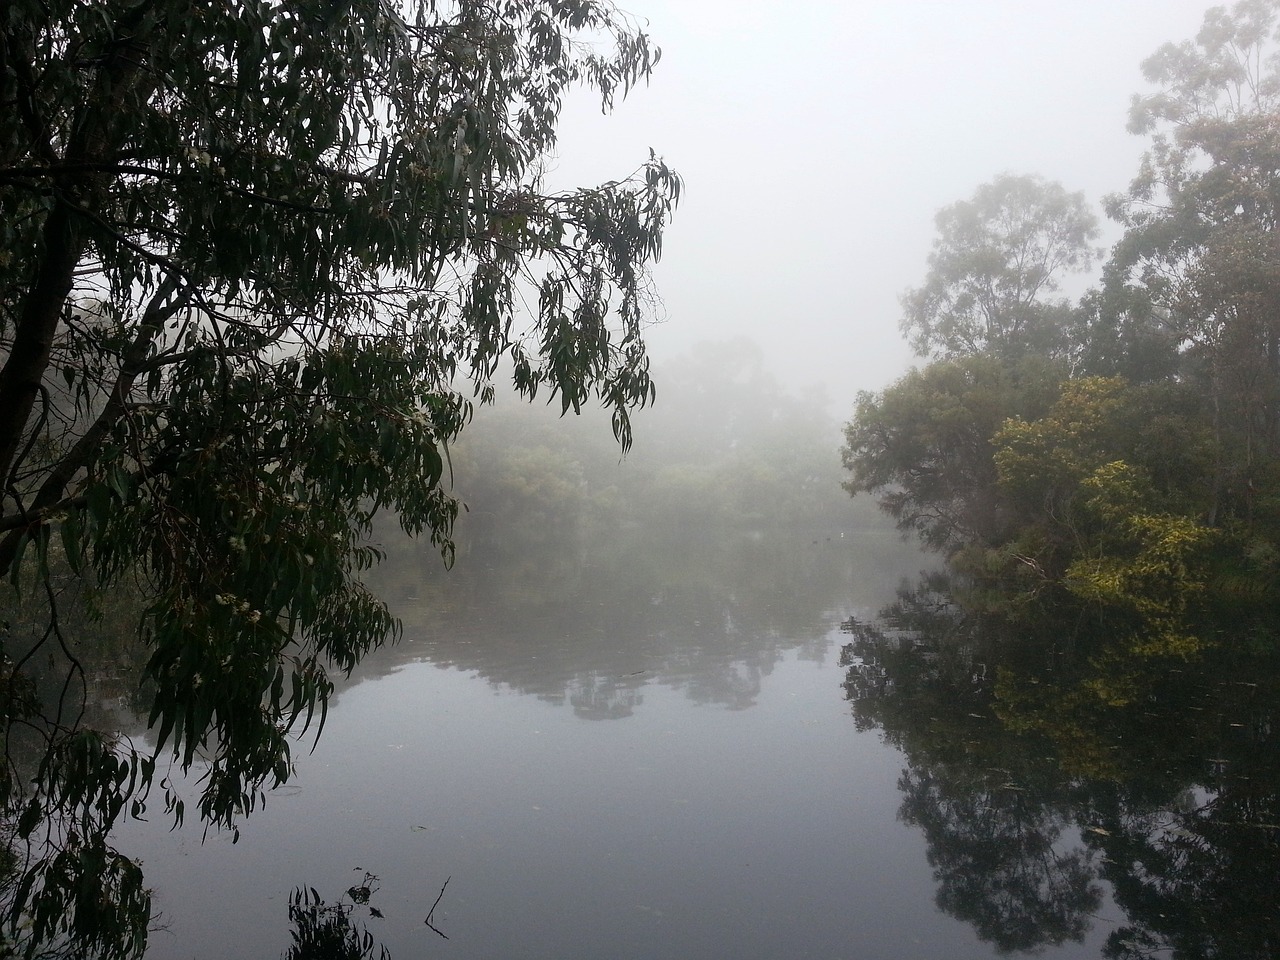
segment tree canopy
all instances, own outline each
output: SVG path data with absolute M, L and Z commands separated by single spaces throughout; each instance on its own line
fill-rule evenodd
M 23 632 L 17 614 L 5 615 L 2 708 L 6 731 L 31 730 L 40 744 L 26 770 L 10 749 L 0 785 L 21 852 L 6 883 L 3 934 L 29 956 L 58 942 L 115 956 L 142 952 L 147 900 L 137 869 L 105 843 L 111 821 L 145 801 L 159 753 L 207 766 L 198 812 L 205 822 L 230 826 L 289 772 L 289 735 L 324 717 L 329 668 L 347 669 L 397 629 L 384 606 L 361 587 L 358 573 L 378 557 L 367 539 L 375 513 L 391 507 L 407 531 L 426 535 L 446 553 L 458 504 L 448 490 L 448 448 L 503 369 L 524 397 L 547 396 L 568 413 L 596 400 L 610 410 L 616 439 L 630 445 L 629 411 L 654 398 L 643 336 L 651 264 L 682 183 L 653 153 L 633 175 L 592 188 L 552 191 L 545 175 L 564 99 L 577 87 L 595 91 L 604 110 L 650 75 L 660 53 L 634 21 L 599 0 L 505 0 L 499 3 L 366 0 L 196 4 L 174 0 L 10 0 L 0 18 L 0 572 L 46 604 L 43 625 Z M 86 674 L 60 617 L 58 583 L 66 575 L 138 595 L 153 746 L 136 751 L 76 722 Z M 52 705 L 29 695 L 47 659 L 66 674 Z
M 937 233 L 924 285 L 903 295 L 902 330 L 917 353 L 923 356 L 952 357 L 987 351 L 1019 356 L 1027 353 L 1054 354 L 1063 351 L 1055 321 L 1065 305 L 1048 297 L 1057 291 L 1063 273 L 1088 269 L 1095 254 L 1090 244 L 1098 235 L 1096 219 L 1086 206 L 1083 195 L 1068 193 L 1062 186 L 1035 176 L 1002 175 L 978 188 L 971 200 L 958 202 L 937 213 Z
M 846 433 L 847 489 L 874 492 L 903 529 L 917 532 L 968 572 L 1028 591 L 1065 590 L 1121 615 L 1147 618 L 1151 650 L 1184 650 L 1187 631 L 1175 621 L 1228 595 L 1258 612 L 1276 603 L 1280 525 L 1280 287 L 1275 238 L 1280 208 L 1280 132 L 1274 109 L 1280 93 L 1280 2 L 1245 0 L 1209 12 L 1195 40 L 1162 46 L 1143 66 L 1154 91 L 1133 99 L 1130 129 L 1150 138 L 1148 151 L 1127 192 L 1107 199 L 1107 210 L 1125 230 L 1102 269 L 1101 285 L 1075 302 L 1044 299 L 1060 272 L 1090 264 L 1093 220 L 1081 197 L 1037 178 L 1000 177 L 938 215 L 939 232 L 924 285 L 904 296 L 902 329 L 928 363 L 879 393 L 863 395 Z
M 1275 112 L 1280 99 L 1280 7 L 1269 0 L 1245 0 L 1232 7 L 1211 9 L 1194 40 L 1165 45 L 1143 64 L 1145 76 L 1159 88 L 1152 94 L 1133 98 L 1129 129 L 1150 136 L 1150 148 L 1127 193 L 1108 199 L 1110 212 L 1127 230 L 1112 259 L 1110 282 L 1133 282 L 1158 309 L 1217 411 L 1216 429 L 1223 443 L 1239 450 L 1220 459 L 1218 481 L 1223 493 L 1243 491 L 1258 480 L 1248 472 L 1260 459 L 1273 460 L 1280 452 L 1280 273 L 1275 250 L 1276 229 L 1280 219 L 1280 123 Z

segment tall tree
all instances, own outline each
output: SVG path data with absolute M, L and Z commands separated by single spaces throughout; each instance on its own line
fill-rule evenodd
M 925 283 L 903 295 L 902 331 L 920 356 L 951 357 L 987 352 L 1010 356 L 1063 353 L 1069 345 L 1063 329 L 1071 313 L 1065 301 L 1051 299 L 1064 273 L 1087 269 L 1093 262 L 1097 223 L 1080 193 L 1068 193 L 1061 185 L 1036 177 L 1005 174 L 978 188 L 971 200 L 957 202 L 936 214 L 938 234 L 929 258 Z
M 1142 67 L 1157 92 L 1134 98 L 1129 129 L 1151 137 L 1151 147 L 1127 194 L 1109 200 L 1110 212 L 1127 228 L 1112 265 L 1113 282 L 1134 283 L 1143 288 L 1184 354 L 1184 374 L 1201 382 L 1212 399 L 1223 457 L 1219 467 L 1220 496 L 1227 505 L 1233 499 L 1249 512 L 1261 464 L 1280 455 L 1280 258 L 1277 254 L 1277 227 L 1280 221 L 1280 5 L 1276 0 L 1244 0 L 1229 8 L 1210 9 L 1195 40 L 1162 46 Z
M 567 412 L 597 399 L 612 411 L 614 435 L 630 443 L 629 410 L 653 398 L 642 332 L 649 263 L 659 255 L 663 228 L 680 194 L 680 179 L 652 154 L 634 176 L 593 188 L 551 193 L 543 175 L 564 97 L 575 87 L 594 88 L 604 109 L 650 75 L 659 51 L 609 0 L 504 0 L 500 3 L 363 0 L 193 4 L 185 0 L 8 0 L 0 18 L 0 572 L 49 597 L 48 627 L 24 645 L 16 632 L 4 638 L 4 721 L 37 729 L 47 749 L 37 770 L 1 769 L 4 800 L 20 840 L 52 839 L 58 856 L 22 858 L 4 901 L 5 935 L 22 940 L 29 955 L 62 938 L 109 955 L 141 952 L 146 897 L 135 869 L 104 844 L 109 823 L 149 789 L 154 762 L 74 723 L 65 703 L 46 716 L 17 693 L 38 662 L 72 646 L 60 630 L 49 573 L 58 561 L 100 584 L 138 584 L 148 603 L 140 630 L 150 652 L 145 671 L 157 749 L 172 750 L 181 764 L 208 762 L 198 812 L 208 823 L 230 824 L 290 772 L 288 735 L 325 711 L 328 666 L 346 669 L 396 629 L 386 610 L 356 579 L 377 554 L 363 543 L 375 511 L 393 506 L 406 530 L 427 535 L 446 551 L 456 505 L 446 486 L 447 448 L 504 361 L 522 394 L 550 393 Z M 64 693 L 85 685 L 79 660 L 70 655 Z

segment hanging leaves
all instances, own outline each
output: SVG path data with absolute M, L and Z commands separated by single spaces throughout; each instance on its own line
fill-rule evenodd
M 450 531 L 458 510 L 445 473 L 449 448 L 503 368 L 527 398 L 544 390 L 570 411 L 596 401 L 610 409 L 616 438 L 630 444 L 630 411 L 653 398 L 642 332 L 649 296 L 647 274 L 681 190 L 680 179 L 654 154 L 628 179 L 553 195 L 541 179 L 564 99 L 575 86 L 594 90 L 605 109 L 649 77 L 659 53 L 631 19 L 598 0 L 471 2 L 222 3 L 11 0 L 0 15 L 0 358 L 0 571 L 25 587 L 47 581 L 56 563 L 102 586 L 141 582 L 147 707 L 158 750 L 184 765 L 208 763 L 197 808 L 204 822 L 230 827 L 290 772 L 290 738 L 323 725 L 333 669 L 349 672 L 366 652 L 396 635 L 399 626 L 358 578 L 379 556 L 370 540 L 374 516 L 385 508 L 451 558 Z M 82 743 L 75 723 L 48 724 L 49 751 L 33 790 L 10 777 L 6 808 L 33 837 L 47 831 L 53 853 L 3 905 L 11 937 L 28 916 L 53 917 L 24 943 L 111 926 L 71 898 L 78 875 L 62 869 L 54 821 L 79 818 L 83 843 L 146 798 L 154 766 L 111 742 Z M 117 892 L 137 935 L 99 943 L 105 956 L 138 954 L 146 924 L 127 867 L 105 846 L 94 861 L 121 878 Z M 180 822 L 184 803 L 165 789 L 165 811 Z

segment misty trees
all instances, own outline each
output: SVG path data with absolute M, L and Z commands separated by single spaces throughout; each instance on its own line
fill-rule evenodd
M 1111 212 L 1127 229 L 1113 259 L 1113 272 L 1138 286 L 1160 311 L 1167 329 L 1183 348 L 1186 371 L 1205 387 L 1214 404 L 1214 423 L 1222 448 L 1218 482 L 1224 509 L 1234 500 L 1248 510 L 1256 507 L 1257 472 L 1280 455 L 1280 262 L 1275 249 L 1280 216 L 1280 6 L 1270 0 L 1250 0 L 1210 11 L 1194 41 L 1166 45 L 1144 63 L 1144 73 L 1159 91 L 1132 102 L 1130 130 L 1151 136 L 1151 147 L 1127 194 L 1110 199 Z
M 854 418 L 847 427 L 843 461 L 851 473 L 845 489 L 879 493 L 881 506 L 894 516 L 900 528 L 920 534 L 928 545 L 951 552 L 972 541 L 995 543 L 1003 537 L 1008 524 L 996 488 L 990 438 L 1008 415 L 1036 416 L 1047 409 L 1076 345 L 1070 335 L 1074 315 L 1067 302 L 1050 299 L 1065 272 L 1090 265 L 1097 223 L 1080 196 L 1036 177 L 1003 175 L 977 189 L 973 198 L 945 208 L 937 217 L 938 230 L 924 285 L 903 295 L 902 330 L 918 354 L 934 358 L 933 362 L 911 373 L 880 394 L 862 393 Z
M 880 393 L 861 392 L 853 419 L 846 425 L 843 461 L 850 475 L 844 485 L 850 493 L 877 493 L 881 508 L 892 516 L 900 530 L 918 535 L 927 546 L 951 554 L 970 542 L 997 543 L 1007 531 L 999 495 L 991 439 L 1007 417 L 1017 413 L 1035 417 L 1048 408 L 1054 397 L 1057 380 L 1046 363 L 1029 360 L 1011 369 L 990 356 L 975 355 L 938 361 L 910 372 Z
M 1060 327 L 1069 305 L 1048 297 L 1058 290 L 1063 273 L 1090 268 L 1095 253 L 1089 244 L 1097 237 L 1097 224 L 1081 193 L 1069 193 L 1060 185 L 1035 177 L 1004 174 L 978 188 L 971 200 L 955 203 L 936 214 L 937 232 L 924 285 L 903 295 L 902 331 L 920 356 L 951 357 L 986 352 L 1009 356 L 1061 354 L 1065 347 Z
M 60 567 L 101 585 L 122 584 L 143 594 L 150 717 L 158 742 L 184 765 L 207 764 L 198 814 L 209 823 L 229 824 L 254 806 L 260 790 L 289 776 L 289 733 L 324 715 L 330 665 L 345 670 L 396 629 L 386 610 L 356 577 L 377 555 L 363 540 L 378 509 L 393 507 L 407 531 L 426 534 L 447 553 L 456 504 L 446 489 L 447 446 L 468 421 L 470 389 L 484 395 L 504 359 L 522 395 L 551 394 L 566 412 L 597 399 L 611 410 L 615 436 L 629 444 L 628 410 L 653 398 L 642 332 L 647 264 L 660 254 L 662 229 L 679 195 L 680 180 L 652 155 L 631 179 L 553 194 L 542 179 L 564 96 L 578 85 L 595 89 L 604 108 L 648 77 L 658 55 L 646 36 L 607 2 L 393 3 L 386 0 L 245 5 L 149 0 L 12 0 L 4 6 L 0 121 L 0 572 L 49 600 L 47 629 L 4 636 L 4 724 L 34 731 L 44 749 L 36 770 L 1 766 L 5 813 L 26 845 L 4 899 L 4 938 L 31 952 L 62 939 L 112 955 L 141 952 L 146 900 L 137 871 L 104 843 L 109 823 L 148 794 L 155 762 L 73 722 L 87 681 L 57 615 L 53 575 Z M 62 699 L 48 710 L 18 694 L 46 659 L 65 671 Z
M 939 215 L 939 233 L 924 285 L 903 297 L 903 331 L 929 363 L 879 394 L 863 395 L 846 433 L 847 488 L 877 493 L 883 508 L 970 571 L 1030 590 L 1063 589 L 1121 615 L 1147 620 L 1150 650 L 1185 649 L 1178 621 L 1229 590 L 1235 601 L 1266 605 L 1275 599 L 1280 570 L 1280 269 L 1276 240 L 1280 217 L 1280 2 L 1248 0 L 1210 13 L 1194 42 L 1165 46 L 1143 66 L 1158 90 L 1133 102 L 1131 128 L 1151 136 L 1151 147 L 1128 193 L 1108 200 L 1109 211 L 1126 229 L 1103 270 L 1103 285 L 1073 305 L 1044 298 L 1059 270 L 1087 266 L 1092 223 L 1079 198 L 1035 179 L 1002 177 Z M 992 392 L 999 381 L 1017 388 Z
M 1062 313 L 1061 340 L 1047 340 L 1039 392 L 993 392 L 989 384 L 1021 377 L 1029 341 L 987 339 L 977 291 L 960 323 L 917 291 L 904 299 L 904 329 L 933 360 L 879 393 L 864 395 L 846 432 L 850 490 L 874 492 L 900 525 L 946 551 L 957 580 L 955 621 L 987 622 L 985 640 L 946 625 L 933 641 L 890 609 L 885 632 L 848 628 L 861 638 L 845 654 L 856 717 L 921 718 L 902 815 L 926 830 L 944 904 L 986 935 L 1073 936 L 1090 877 L 1072 868 L 1045 881 L 1046 898 L 1009 896 L 1036 891 L 1035 870 L 1051 861 L 1035 849 L 1059 811 L 1027 809 L 1045 759 L 1062 779 L 1088 854 L 1077 864 L 1108 880 L 1131 920 L 1107 937 L 1105 956 L 1207 955 L 1272 956 L 1276 947 L 1270 907 L 1257 908 L 1243 892 L 1271 881 L 1276 865 L 1246 851 L 1276 809 L 1274 752 L 1266 741 L 1276 698 L 1262 689 L 1276 676 L 1276 612 L 1280 597 L 1280 260 L 1277 231 L 1280 208 L 1280 2 L 1250 0 L 1210 11 L 1194 42 L 1164 46 L 1144 67 L 1158 91 L 1133 103 L 1133 130 L 1152 135 L 1150 151 L 1128 192 L 1107 204 L 1126 231 L 1105 265 L 1102 286 Z M 1033 868 L 1013 884 L 973 881 L 978 856 L 992 876 Z M 995 523 L 960 525 L 977 503 Z M 1009 799 L 986 788 L 992 769 L 998 768 Z M 987 245 L 975 232 L 972 251 L 976 263 Z M 948 340 L 938 330 L 979 331 Z M 926 613 L 945 607 L 929 595 Z M 886 739 L 906 741 L 886 724 Z
M 510 403 L 500 396 L 493 407 L 482 410 L 450 453 L 456 489 L 469 508 L 455 528 L 460 557 L 471 546 L 528 557 L 534 554 L 574 557 L 603 539 L 615 542 L 628 530 L 641 529 L 660 536 L 685 535 L 694 528 L 717 542 L 749 533 L 829 535 L 833 524 L 854 522 L 859 510 L 840 493 L 840 466 L 834 454 L 837 425 L 818 396 L 795 396 L 766 371 L 758 345 L 739 339 L 702 343 L 654 368 L 663 388 L 658 403 L 645 414 L 645 430 L 621 465 L 603 420 L 588 414 L 568 425 L 542 406 Z

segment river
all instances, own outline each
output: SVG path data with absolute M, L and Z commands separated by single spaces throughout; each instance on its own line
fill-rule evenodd
M 464 555 L 450 574 L 420 548 L 397 550 L 371 581 L 405 623 L 402 641 L 373 653 L 337 691 L 320 741 L 298 744 L 296 777 L 242 823 L 239 838 L 155 822 L 127 825 L 115 835 L 120 849 L 141 859 L 160 914 L 149 960 L 278 957 L 289 946 L 289 894 L 304 885 L 331 903 L 357 893 L 350 917 L 397 958 L 644 958 L 990 959 L 1011 943 L 956 898 L 954 866 L 917 803 L 932 768 L 905 754 L 903 741 L 850 708 L 859 659 L 840 661 L 852 622 L 869 622 L 930 561 L 890 533 L 864 532 L 842 536 L 758 534 L 667 543 L 638 535 L 579 554 L 541 559 Z M 1079 818 L 1055 814 L 1049 833 L 1039 812 L 1036 855 L 1054 864 L 1045 881 L 1052 920 L 1036 917 L 1025 943 L 1055 960 L 1098 957 L 1125 920 Z M 1018 906 L 1000 922 L 1026 919 Z

